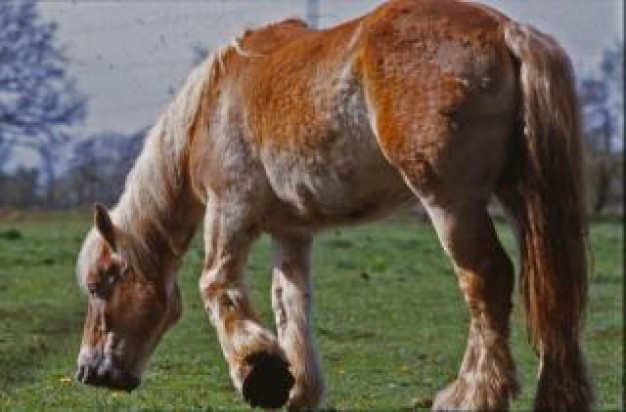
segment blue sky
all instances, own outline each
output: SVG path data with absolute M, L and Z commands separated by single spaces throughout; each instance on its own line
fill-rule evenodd
M 170 92 L 180 84 L 190 69 L 193 55 L 192 46 L 199 45 L 211 48 L 223 44 L 246 28 L 288 17 L 305 15 L 305 0 L 154 1 L 114 2 L 110 1 L 44 1 L 39 5 L 44 19 L 58 22 L 58 43 L 63 45 L 70 60 L 70 71 L 77 78 L 80 89 L 89 96 L 89 114 L 84 124 L 76 128 L 79 133 L 85 134 L 106 130 L 113 130 L 128 133 L 152 124 L 170 99 Z M 621 0 L 484 0 L 517 20 L 529 23 L 555 36 L 570 54 L 574 63 L 588 72 L 595 66 L 603 50 L 623 36 L 623 4 Z M 321 0 L 320 21 L 322 26 L 332 25 L 370 10 L 381 2 L 373 0 Z

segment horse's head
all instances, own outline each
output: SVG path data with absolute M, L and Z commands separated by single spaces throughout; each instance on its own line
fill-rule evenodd
M 175 323 L 181 312 L 180 296 L 174 279 L 158 273 L 146 273 L 136 256 L 136 251 L 130 248 L 136 247 L 130 237 L 114 224 L 105 208 L 97 204 L 95 210 L 94 227 L 88 235 L 80 253 L 77 268 L 78 275 L 89 294 L 87 311 L 81 348 L 78 361 L 77 381 L 87 384 L 131 391 L 139 385 L 141 375 L 149 357 L 166 330 Z

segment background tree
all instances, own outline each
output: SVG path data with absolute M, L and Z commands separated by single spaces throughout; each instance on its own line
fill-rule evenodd
M 11 147 L 7 144 L 0 141 L 0 175 L 2 175 L 4 171 L 4 167 L 10 158 L 11 152 Z
M 41 200 L 38 195 L 38 181 L 39 173 L 37 169 L 33 168 L 27 168 L 20 166 L 10 175 L 0 174 L 0 208 L 8 206 L 16 208 L 31 208 L 40 204 Z
M 36 0 L 22 0 L 20 1 L 0 1 L 0 145 L 21 146 L 35 151 L 39 157 L 47 200 L 51 205 L 53 200 L 53 186 L 56 174 L 56 148 L 70 138 L 66 128 L 82 119 L 85 114 L 86 99 L 77 89 L 74 80 L 67 75 L 66 69 L 67 61 L 62 52 L 54 43 L 56 24 L 41 21 L 38 13 Z
M 135 133 L 128 135 L 112 132 L 107 132 L 96 134 L 80 141 L 74 145 L 68 168 L 55 186 L 57 193 L 57 205 L 61 207 L 69 207 L 91 203 L 96 201 L 111 204 L 117 200 L 123 189 L 127 175 L 133 165 L 136 158 L 141 150 L 147 129 L 143 129 Z
M 621 202 L 623 195 L 623 175 L 622 171 L 623 149 L 623 41 L 612 48 L 605 51 L 598 74 L 585 77 L 579 82 L 579 93 L 583 111 L 585 123 L 586 165 L 591 209 L 595 213 L 600 213 L 611 203 Z

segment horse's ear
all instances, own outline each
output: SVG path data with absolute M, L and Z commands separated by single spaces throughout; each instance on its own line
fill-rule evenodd
M 96 203 L 94 206 L 94 224 L 96 228 L 112 250 L 116 252 L 116 231 L 112 221 L 107 210 L 102 204 Z

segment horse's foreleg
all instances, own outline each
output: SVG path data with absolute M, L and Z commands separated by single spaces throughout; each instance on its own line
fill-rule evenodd
M 235 386 L 251 406 L 259 406 L 263 408 L 278 408 L 285 404 L 294 381 L 286 358 L 276 339 L 271 332 L 263 328 L 252 307 L 242 273 L 250 247 L 257 234 L 233 215 L 225 216 L 208 211 L 205 221 L 205 241 L 206 253 L 204 270 L 199 284 L 200 290 L 206 309 L 215 328 Z
M 311 290 L 310 269 L 311 237 L 307 235 L 274 235 L 273 239 L 274 245 L 274 268 L 272 292 L 272 302 L 276 320 L 278 339 L 290 363 L 292 372 L 295 378 L 295 384 L 291 392 L 288 404 L 290 408 L 301 410 L 313 410 L 319 407 L 324 393 L 324 384 L 314 343 L 310 315 L 312 300 Z
M 433 410 L 507 410 L 510 399 L 518 393 L 518 387 L 514 363 L 510 353 L 508 341 L 509 331 L 509 317 L 511 310 L 511 295 L 513 287 L 513 267 L 498 241 L 493 225 L 484 207 L 443 208 L 427 204 L 427 208 L 443 246 L 454 264 L 460 286 L 470 311 L 470 328 L 466 352 L 457 379 L 437 395 L 433 406 Z

